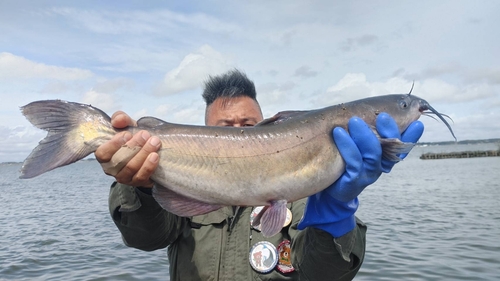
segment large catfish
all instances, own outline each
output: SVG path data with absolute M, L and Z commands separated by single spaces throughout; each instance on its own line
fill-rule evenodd
M 310 111 L 292 111 L 282 112 L 252 127 L 239 128 L 184 125 L 170 123 L 151 117 L 138 119 L 137 126 L 124 129 L 133 133 L 144 129 L 161 139 L 160 164 L 151 178 L 156 184 L 153 193 L 154 198 L 167 211 L 186 217 L 208 213 L 224 206 L 266 206 L 258 217 L 263 235 L 271 236 L 279 232 L 283 225 L 286 215 L 286 203 L 315 194 L 335 182 L 345 170 L 345 164 L 334 143 L 331 132 L 334 127 L 347 128 L 348 119 L 356 115 L 374 127 L 377 114 L 385 112 L 391 115 L 397 122 L 400 132 L 404 131 L 410 123 L 416 120 L 423 114 L 433 113 L 443 121 L 453 133 L 445 119 L 424 100 L 409 94 L 372 97 Z M 24 162 L 20 178 L 32 178 L 55 168 L 78 161 L 96 150 L 100 145 L 109 140 L 119 131 L 111 126 L 109 116 L 97 108 L 87 105 L 57 100 L 45 100 L 33 102 L 21 108 L 22 112 L 33 125 L 48 132 L 47 137 L 41 141 Z M 397 139 L 380 139 L 385 160 L 400 161 L 398 155 L 409 151 L 414 144 L 403 143 Z M 137 148 L 123 148 L 128 156 L 133 156 Z M 113 166 L 122 167 L 124 163 L 113 163 Z

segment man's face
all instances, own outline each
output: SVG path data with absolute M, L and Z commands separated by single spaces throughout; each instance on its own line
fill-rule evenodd
M 258 103 L 252 99 L 246 96 L 239 96 L 241 97 L 227 98 L 217 98 L 207 109 L 205 122 L 207 126 L 231 126 L 236 127 L 253 126 L 263 120 L 262 114 Z

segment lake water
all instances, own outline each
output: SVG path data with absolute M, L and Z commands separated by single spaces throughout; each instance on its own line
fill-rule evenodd
M 455 151 L 485 149 L 498 149 L 498 145 L 478 145 L 472 146 L 452 145 L 432 147 L 416 147 L 405 161 L 397 165 L 390 174 L 383 175 L 377 183 L 367 188 L 360 197 L 360 208 L 357 214 L 368 226 L 366 259 L 355 280 L 500 280 L 500 157 L 438 160 L 419 160 L 420 154 L 426 152 Z M 168 265 L 166 250 L 144 252 L 123 246 L 119 233 L 108 214 L 107 199 L 111 179 L 102 173 L 99 165 L 92 161 L 83 161 L 53 171 L 31 180 L 17 180 L 20 164 L 0 164 L 0 280 L 168 280 Z

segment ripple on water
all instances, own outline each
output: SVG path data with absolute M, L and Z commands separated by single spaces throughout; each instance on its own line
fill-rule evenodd
M 493 159 L 472 159 L 421 161 L 417 152 L 395 167 L 391 173 L 383 175 L 377 183 L 367 188 L 360 197 L 360 207 L 357 214 L 368 226 L 366 259 L 356 280 L 500 280 L 499 264 L 500 210 L 497 203 L 500 196 L 500 156 Z M 0 277 L 9 280 L 168 280 L 168 264 L 165 250 L 153 252 L 142 252 L 124 246 L 119 233 L 108 215 L 107 198 L 111 181 L 95 162 L 85 161 L 56 170 L 31 180 L 18 180 L 17 176 L 20 165 L 0 165 L 0 200 L 2 207 L 0 220 Z

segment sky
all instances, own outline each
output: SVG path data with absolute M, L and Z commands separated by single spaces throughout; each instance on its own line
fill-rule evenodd
M 203 83 L 208 77 L 236 68 L 246 73 L 255 83 L 259 99 L 265 118 L 284 110 L 310 110 L 377 95 L 408 93 L 414 82 L 412 94 L 425 99 L 436 109 L 452 118 L 451 125 L 458 140 L 500 138 L 500 70 L 499 1 L 314 1 L 81 1 L 20 1 L 0 2 L 0 161 L 22 161 L 46 134 L 29 123 L 20 112 L 20 107 L 36 100 L 58 99 L 91 104 L 110 114 L 120 109 L 137 119 L 143 116 L 154 116 L 170 122 L 202 125 L 204 121 L 204 103 L 201 97 Z M 454 140 L 443 123 L 424 116 L 420 119 L 426 126 L 422 142 L 449 141 Z

